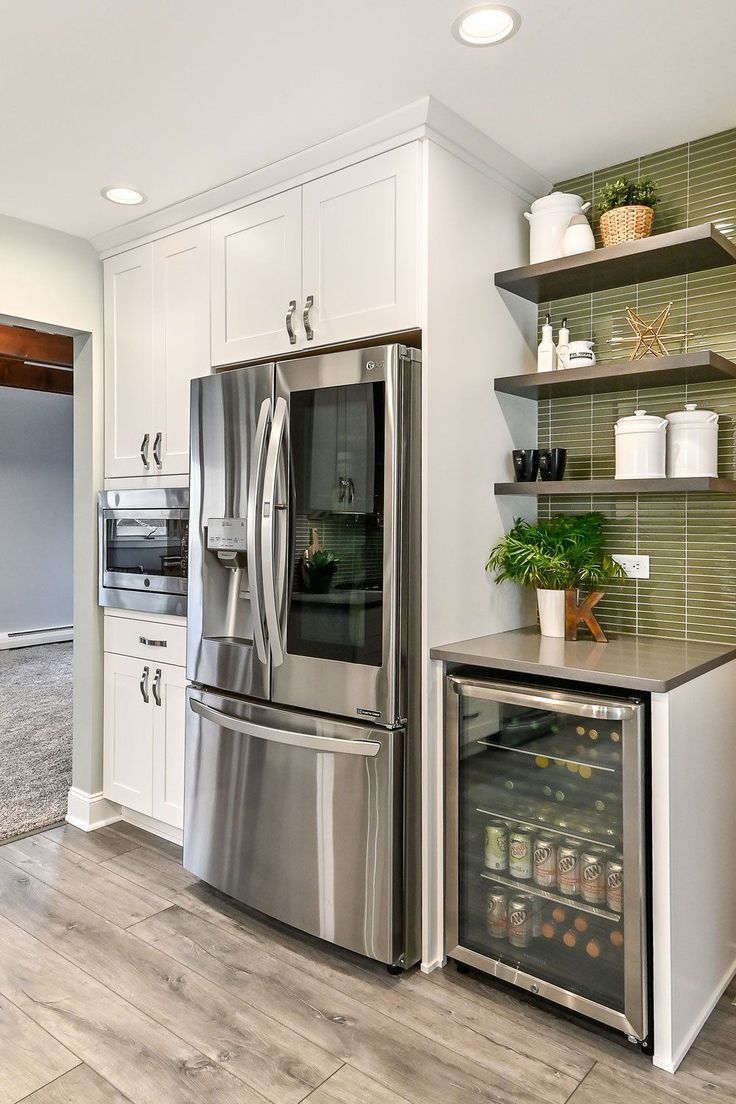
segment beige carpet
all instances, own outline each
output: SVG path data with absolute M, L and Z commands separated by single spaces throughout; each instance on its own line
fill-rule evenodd
M 0 650 L 0 840 L 42 828 L 63 819 L 66 813 L 68 791 L 71 784 L 72 747 L 72 643 L 60 643 L 20 649 Z

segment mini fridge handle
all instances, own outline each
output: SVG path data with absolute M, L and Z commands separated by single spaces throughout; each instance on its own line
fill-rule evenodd
M 200 716 L 224 728 L 256 738 L 323 753 L 338 753 L 372 757 L 376 756 L 382 747 L 379 742 L 367 740 L 355 740 L 325 737 L 279 729 L 272 728 L 237 718 L 200 701 L 193 697 L 190 701 L 191 709 Z
M 457 694 L 533 708 L 553 709 L 563 713 L 605 720 L 622 720 L 634 716 L 639 706 L 637 702 L 607 703 L 593 702 L 581 695 L 552 691 L 547 692 L 533 688 L 518 690 L 511 689 L 507 685 L 485 681 L 478 681 L 450 676 L 448 680 Z

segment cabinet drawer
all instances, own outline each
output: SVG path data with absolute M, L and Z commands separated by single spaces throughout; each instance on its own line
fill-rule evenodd
M 105 617 L 104 646 L 105 651 L 177 666 L 186 666 L 186 626 L 118 617 Z

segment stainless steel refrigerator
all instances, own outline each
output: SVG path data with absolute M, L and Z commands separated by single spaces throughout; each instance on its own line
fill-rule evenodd
M 303 930 L 398 968 L 419 958 L 419 760 L 418 689 L 413 657 L 418 656 L 420 451 L 419 430 L 420 354 L 398 344 L 241 368 L 194 381 L 192 389 L 188 649 L 188 699 L 186 741 L 184 863 L 191 872 L 245 904 Z

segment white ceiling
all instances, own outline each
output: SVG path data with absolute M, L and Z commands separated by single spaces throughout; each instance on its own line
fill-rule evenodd
M 736 125 L 736 2 L 726 0 L 508 0 L 522 13 L 522 28 L 510 42 L 487 50 L 462 47 L 449 34 L 454 15 L 473 0 L 135 0 L 29 0 L 2 6 L 3 55 L 0 70 L 0 212 L 90 237 L 334 136 L 428 94 L 445 103 L 551 180 Z M 135 185 L 149 196 L 144 207 L 120 208 L 100 198 L 99 188 L 112 182 Z

